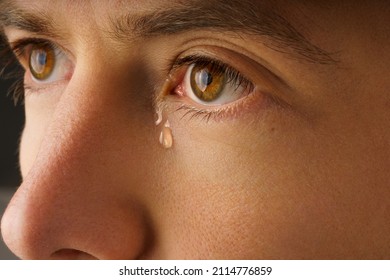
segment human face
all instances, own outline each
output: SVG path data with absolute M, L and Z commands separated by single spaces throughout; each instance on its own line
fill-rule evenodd
M 155 1 L 76 1 L 18 0 L 4 5 L 3 26 L 11 47 L 15 48 L 24 69 L 26 123 L 21 141 L 20 160 L 23 181 L 2 218 L 1 230 L 5 242 L 16 255 L 25 259 L 134 259 L 277 259 L 390 258 L 390 110 L 389 77 L 390 51 L 390 13 L 386 1 Z M 165 137 L 165 147 L 158 142 L 162 130 Z M 162 121 L 156 125 L 156 112 L 160 112 Z

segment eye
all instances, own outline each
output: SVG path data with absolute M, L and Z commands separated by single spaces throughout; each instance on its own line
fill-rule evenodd
M 41 45 L 32 46 L 32 47 L 29 59 L 29 69 L 33 77 L 38 80 L 44 80 L 48 78 L 53 71 L 55 64 L 56 56 L 55 51 L 50 45 L 46 45 L 40 46 Z
M 31 74 L 31 80 L 25 80 L 25 84 L 29 86 L 29 83 L 33 82 L 38 85 L 51 83 L 70 79 L 73 71 L 73 63 L 65 53 L 56 45 L 46 40 L 30 38 L 32 39 L 22 39 L 14 43 L 12 49 L 25 70 Z
M 178 65 L 189 64 L 186 70 L 182 81 L 176 89 L 175 93 L 182 96 L 186 96 L 196 103 L 207 106 L 212 106 L 228 104 L 237 100 L 254 90 L 252 83 L 242 76 L 238 71 L 223 63 L 218 61 L 203 57 L 190 57 L 178 62 Z

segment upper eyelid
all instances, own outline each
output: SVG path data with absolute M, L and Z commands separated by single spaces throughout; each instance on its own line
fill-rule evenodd
M 212 57 L 205 55 L 201 55 L 190 55 L 179 58 L 176 59 L 171 67 L 171 72 L 174 72 L 178 69 L 184 66 L 189 66 L 193 64 L 197 64 L 201 66 L 207 66 L 211 64 L 217 68 L 226 72 L 230 79 L 230 81 L 235 80 L 240 80 L 248 84 L 252 88 L 255 86 L 251 78 L 245 75 L 239 70 L 229 64 L 218 58 Z
M 10 43 L 10 48 L 17 60 L 26 71 L 28 70 L 29 59 L 27 50 L 29 46 L 36 45 L 40 45 L 45 46 L 49 45 L 51 47 L 56 51 L 60 49 L 59 48 L 48 40 L 45 40 L 33 38 L 23 38 Z
M 182 57 L 176 59 L 173 64 L 172 67 L 173 70 L 182 66 L 187 65 L 187 66 L 192 64 L 195 63 L 207 66 L 210 63 L 218 64 L 219 65 L 226 68 L 233 69 L 236 71 L 238 71 L 233 67 L 226 63 L 222 60 L 208 55 L 201 55 L 195 54 L 197 55 L 189 55 Z
M 24 52 L 28 46 L 33 45 L 52 45 L 48 42 L 50 41 L 46 41 L 38 39 L 31 38 L 29 39 L 21 39 L 14 42 L 10 43 L 11 49 L 15 54 L 17 56 L 24 54 Z

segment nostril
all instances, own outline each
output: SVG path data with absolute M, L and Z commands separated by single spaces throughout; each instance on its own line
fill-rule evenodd
M 89 254 L 82 251 L 77 250 L 73 249 L 62 249 L 55 252 L 51 255 L 50 259 L 57 260 L 97 260 L 97 258 Z

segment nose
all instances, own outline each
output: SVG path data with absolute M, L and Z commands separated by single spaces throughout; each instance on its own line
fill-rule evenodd
M 97 94 L 106 91 L 98 83 L 81 88 L 74 86 L 63 94 L 45 131 L 34 159 L 24 180 L 9 205 L 1 221 L 1 230 L 5 243 L 19 258 L 27 259 L 134 259 L 142 255 L 147 243 L 147 235 L 146 209 L 139 194 L 136 190 L 143 181 L 142 174 L 130 170 L 139 170 L 137 161 L 142 149 L 130 150 L 138 145 L 133 141 L 143 141 L 140 137 L 131 137 L 137 125 L 124 122 L 119 98 L 108 100 L 103 93 L 98 99 Z M 28 134 L 33 134 L 27 123 L 23 138 L 29 139 Z M 99 81 L 98 77 L 88 81 Z M 131 148 L 125 151 L 124 146 Z M 79 99 L 80 95 L 87 96 Z

